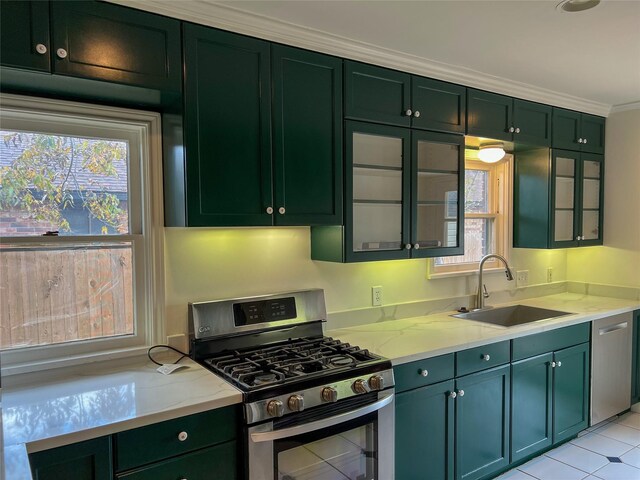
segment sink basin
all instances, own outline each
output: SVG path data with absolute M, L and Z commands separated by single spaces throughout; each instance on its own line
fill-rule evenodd
M 532 322 L 554 318 L 571 314 L 571 313 L 521 305 L 503 307 L 486 309 L 451 315 L 454 317 L 471 320 L 507 327 L 515 326 Z

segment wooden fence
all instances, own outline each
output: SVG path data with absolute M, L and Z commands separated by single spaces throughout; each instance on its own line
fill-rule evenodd
M 58 343 L 109 336 L 130 334 L 134 333 L 133 312 L 132 252 L 130 245 L 123 246 L 95 247 L 15 248 L 0 248 L 0 348 L 5 349 Z

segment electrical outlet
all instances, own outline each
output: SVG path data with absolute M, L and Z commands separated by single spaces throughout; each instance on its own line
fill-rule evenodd
M 553 269 L 552 267 L 548 267 L 547 270 L 547 283 L 552 283 L 553 281 Z
M 522 270 L 516 272 L 516 287 L 523 287 L 528 285 L 528 274 L 529 274 L 528 270 Z
M 188 353 L 188 346 L 187 342 L 186 335 L 182 334 L 177 334 L 175 335 L 171 335 L 167 336 L 167 345 L 175 348 L 183 352 Z
M 372 289 L 372 305 L 375 306 L 381 306 L 383 302 L 383 291 L 382 286 L 373 286 Z

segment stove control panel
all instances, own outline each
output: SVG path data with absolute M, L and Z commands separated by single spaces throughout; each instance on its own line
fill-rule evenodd
M 329 384 L 322 385 L 275 396 L 271 398 L 245 404 L 247 423 L 251 424 L 257 422 L 289 415 L 320 406 L 376 391 L 389 389 L 394 387 L 393 369 L 388 369 L 369 376 L 352 377 Z

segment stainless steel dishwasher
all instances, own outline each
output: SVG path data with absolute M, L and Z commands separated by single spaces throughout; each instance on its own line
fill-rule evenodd
M 632 312 L 607 317 L 592 322 L 591 389 L 591 426 L 622 412 L 630 408 L 631 386 L 632 324 L 633 326 Z

